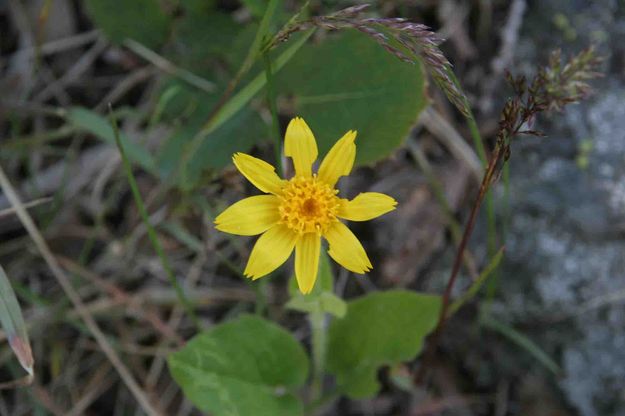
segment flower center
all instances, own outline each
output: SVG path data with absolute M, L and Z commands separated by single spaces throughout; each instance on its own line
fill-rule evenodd
M 315 177 L 299 177 L 295 176 L 286 184 L 280 197 L 281 201 L 279 208 L 281 222 L 300 234 L 314 232 L 322 234 L 332 222 L 337 221 L 336 215 L 339 205 L 339 199 L 336 195 L 338 191 L 320 181 Z

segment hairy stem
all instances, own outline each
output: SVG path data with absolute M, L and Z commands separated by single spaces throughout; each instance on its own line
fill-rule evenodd
M 321 310 L 317 310 L 309 313 L 308 317 L 311 326 L 312 346 L 313 370 L 313 378 L 311 386 L 311 402 L 317 401 L 321 397 L 322 391 L 322 383 L 325 370 L 325 363 L 327 347 L 326 314 Z

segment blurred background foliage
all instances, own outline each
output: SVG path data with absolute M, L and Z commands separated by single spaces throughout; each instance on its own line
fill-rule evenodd
M 195 323 L 185 314 L 152 247 L 120 162 L 108 108 L 109 102 L 147 210 L 176 276 L 205 327 L 224 322 L 219 331 L 251 324 L 241 313 L 259 311 L 289 331 L 272 328 L 296 374 L 295 379 L 261 380 L 257 388 L 270 392 L 279 383 L 299 388 L 307 370 L 294 339 L 309 346 L 310 332 L 303 316 L 295 312 L 311 306 L 301 302 L 282 308 L 289 297 L 285 277 L 278 274 L 251 286 L 240 275 L 252 241 L 234 240 L 212 229 L 213 215 L 253 190 L 230 166 L 231 153 L 243 150 L 275 163 L 276 136 L 268 107 L 263 58 L 241 77 L 219 126 L 206 135 L 205 125 L 245 61 L 269 2 L 262 0 L 130 0 L 0 0 L 0 160 L 47 242 L 93 316 L 150 402 L 167 414 L 198 414 L 175 381 L 198 379 L 185 361 L 169 374 L 165 359 L 196 333 Z M 487 317 L 476 300 L 454 317 L 441 340 L 428 386 L 413 383 L 417 363 L 402 363 L 418 351 L 419 343 L 408 343 L 369 363 L 362 385 L 354 387 L 354 398 L 378 381 L 380 390 L 373 398 L 336 400 L 322 410 L 336 415 L 621 415 L 625 410 L 625 350 L 623 232 L 625 221 L 624 112 L 625 10 L 620 1 L 383 0 L 372 2 L 369 16 L 403 17 L 430 25 L 446 41 L 442 47 L 469 98 L 488 148 L 497 130 L 501 104 L 510 91 L 504 84 L 504 69 L 530 76 L 555 47 L 571 53 L 594 42 L 606 58 L 607 73 L 592 101 L 557 119 L 537 121 L 550 138 L 525 140 L 514 146 L 508 177 L 496 192 L 497 244 L 507 248 Z M 320 142 L 320 156 L 348 129 L 358 130 L 358 170 L 340 189 L 349 196 L 368 190 L 390 193 L 401 202 L 394 216 L 354 227 L 372 256 L 375 271 L 360 280 L 339 271 L 334 291 L 339 297 L 377 296 L 377 289 L 401 288 L 441 294 L 455 249 L 454 228 L 463 222 L 475 194 L 480 163 L 464 119 L 432 84 L 421 65 L 402 62 L 360 32 L 318 30 L 309 39 L 304 31 L 270 51 L 281 135 L 290 116 L 301 115 L 308 121 Z M 117 415 L 140 414 L 139 406 L 54 279 L 3 193 L 0 197 L 0 261 L 21 304 L 35 360 L 33 386 L 0 392 L 0 414 Z M 19 361 L 28 368 L 28 354 L 13 359 L 8 324 L 0 335 L 0 383 L 22 377 Z M 273 34 L 305 5 L 301 1 L 283 0 L 268 23 Z M 346 1 L 312 0 L 303 10 L 303 17 L 326 15 L 354 4 Z M 487 263 L 486 220 L 481 218 L 469 255 L 483 268 Z M 341 357 L 329 357 L 334 375 L 350 377 L 342 362 L 361 352 L 357 333 Z M 396 336 L 397 328 L 364 317 L 349 330 L 376 324 Z M 403 324 L 405 318 L 388 306 L 386 318 Z M 12 294 L 3 289 L 3 302 L 15 311 Z M 246 340 L 214 352 L 226 356 Z M 185 150 L 199 136 L 201 145 L 185 156 Z M 471 272 L 461 278 L 463 289 L 471 285 Z M 330 331 L 348 332 L 336 322 Z M 283 401 L 292 406 L 290 391 Z

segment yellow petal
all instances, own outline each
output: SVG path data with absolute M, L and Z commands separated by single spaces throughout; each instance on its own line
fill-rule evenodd
M 262 233 L 270 228 L 280 220 L 279 209 L 280 199 L 274 195 L 259 195 L 247 198 L 237 202 L 229 207 L 215 219 L 215 225 L 218 230 L 232 234 L 243 235 L 257 235 Z
M 286 181 L 282 179 L 277 175 L 273 166 L 262 160 L 246 154 L 244 153 L 237 153 L 233 155 L 233 161 L 238 170 L 255 186 L 260 190 L 267 193 L 280 194 L 283 185 Z
M 319 179 L 325 182 L 332 187 L 334 187 L 339 178 L 349 174 L 353 166 L 356 153 L 356 147 L 354 142 L 357 134 L 355 131 L 348 131 L 341 139 L 337 141 L 324 158 L 319 169 Z
M 283 225 L 279 224 L 274 226 L 260 236 L 252 250 L 251 254 L 244 272 L 244 275 L 255 280 L 273 271 L 285 262 L 292 252 L 299 235 Z
M 285 155 L 292 158 L 296 174 L 302 176 L 312 176 L 312 165 L 317 158 L 318 153 L 317 146 L 313 133 L 302 118 L 297 117 L 292 119 L 287 128 L 285 136 Z
M 341 205 L 337 214 L 339 217 L 353 221 L 366 221 L 382 215 L 395 209 L 397 202 L 391 197 L 382 193 L 370 192 L 366 192 L 358 195 L 350 201 L 342 200 L 344 201 Z
M 324 234 L 329 243 L 329 247 L 328 254 L 338 263 L 347 269 L 356 273 L 361 274 L 369 271 L 372 267 L 369 259 L 363 247 L 355 235 L 342 223 L 337 221 L 331 226 L 327 230 Z
M 299 288 L 303 294 L 307 294 L 311 292 L 314 286 L 317 276 L 319 264 L 320 254 L 321 239 L 319 235 L 315 233 L 306 233 L 300 237 L 296 245 L 295 252 L 295 272 Z

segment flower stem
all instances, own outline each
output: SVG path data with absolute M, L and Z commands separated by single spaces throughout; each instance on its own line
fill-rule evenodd
M 485 197 L 485 203 L 487 219 L 487 253 L 489 261 L 497 254 L 497 239 L 498 241 L 494 195 L 488 188 Z M 488 170 L 488 164 L 487 155 L 483 139 L 479 130 L 477 122 L 464 92 L 462 95 L 465 107 L 469 112 L 464 116 L 466 117 L 470 133 L 473 140 L 474 146 L 484 169 Z M 498 269 L 494 269 L 492 275 L 487 284 L 487 297 L 486 295 L 489 304 L 494 297 L 497 286 L 498 278 Z M 454 72 L 448 69 L 447 73 L 458 90 L 462 91 L 461 85 Z
M 319 308 L 308 315 L 310 321 L 312 336 L 312 342 L 313 376 L 311 387 L 311 394 L 310 401 L 314 402 L 321 398 L 323 377 L 325 372 L 325 364 L 327 348 L 326 314 Z

